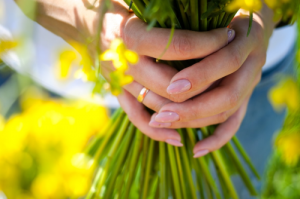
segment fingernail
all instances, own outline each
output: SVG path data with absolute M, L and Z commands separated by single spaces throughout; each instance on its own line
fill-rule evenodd
M 228 43 L 230 43 L 235 37 L 235 31 L 232 29 L 228 29 Z
M 183 145 L 180 141 L 171 139 L 167 139 L 166 141 L 165 139 L 165 142 L 174 146 L 182 147 Z
M 191 84 L 188 80 L 184 79 L 180 79 L 182 80 L 178 80 L 172 83 L 168 86 L 167 91 L 170 94 L 177 94 L 187 91 L 191 88 Z
M 177 113 L 171 112 L 163 112 L 159 113 L 157 116 L 156 114 L 155 120 L 158 122 L 174 122 L 179 120 L 179 115 Z
M 158 122 L 153 119 L 153 121 L 152 119 L 149 123 L 150 126 L 155 127 L 162 127 L 162 128 L 166 127 L 170 127 L 171 125 L 171 123 L 162 123 Z
M 195 153 L 193 157 L 196 158 L 203 156 L 209 153 L 209 150 L 200 150 L 202 151 L 197 151 L 199 152 Z

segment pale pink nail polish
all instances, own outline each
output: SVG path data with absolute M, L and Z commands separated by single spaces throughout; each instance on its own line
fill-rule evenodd
M 230 43 L 235 37 L 235 31 L 232 29 L 228 29 L 228 43 Z
M 161 123 L 154 120 L 151 120 L 149 123 L 150 126 L 155 127 L 159 127 L 164 128 L 172 126 L 171 125 L 171 123 Z
M 165 139 L 165 142 L 174 146 L 182 147 L 183 145 L 180 141 L 171 139 L 167 139 L 166 141 Z
M 171 112 L 163 112 L 159 113 L 157 116 L 156 114 L 155 120 L 158 122 L 164 122 L 162 123 L 170 122 L 174 122 L 179 120 L 179 115 L 177 113 Z
M 193 157 L 196 158 L 203 156 L 209 153 L 209 150 L 201 150 L 197 152 L 196 152 Z
M 168 86 L 167 91 L 170 94 L 177 94 L 187 91 L 191 88 L 191 84 L 188 80 L 184 79 L 180 79 L 182 80 L 178 80 L 172 83 Z

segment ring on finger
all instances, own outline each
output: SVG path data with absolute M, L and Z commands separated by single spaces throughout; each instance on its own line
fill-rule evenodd
M 143 87 L 138 96 L 137 99 L 140 103 L 142 103 L 145 97 L 149 91 L 149 89 L 148 89 L 144 87 Z

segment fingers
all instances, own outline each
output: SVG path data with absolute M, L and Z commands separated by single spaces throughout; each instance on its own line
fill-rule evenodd
M 135 81 L 149 89 L 153 92 L 165 98 L 169 99 L 173 101 L 176 100 L 176 96 L 169 95 L 166 91 L 170 81 L 174 75 L 178 72 L 175 68 L 162 63 L 156 63 L 153 59 L 143 56 L 141 56 L 138 64 L 129 67 L 128 71 L 126 73 L 134 78 Z M 102 62 L 103 64 L 102 74 L 109 80 L 109 73 L 113 71 L 113 67 L 111 62 Z M 139 92 L 135 91 L 135 93 L 130 92 L 135 96 L 137 96 Z
M 149 123 L 150 126 L 157 128 L 169 128 L 173 129 L 186 128 L 199 128 L 208 126 L 225 122 L 232 114 L 236 112 L 238 108 L 227 111 L 226 111 L 216 115 L 204 118 L 194 120 L 185 122 L 165 122 L 167 123 L 157 122 L 155 119 L 157 113 L 153 114 Z
M 249 99 L 249 96 L 244 102 L 238 111 L 231 116 L 227 121 L 219 125 L 216 129 L 213 135 L 211 135 L 208 137 L 198 142 L 195 146 L 193 151 L 194 153 L 194 158 L 197 158 L 207 154 L 209 152 L 215 151 L 225 145 L 235 134 L 238 130 L 241 124 L 246 112 Z
M 155 111 L 156 112 L 158 112 L 162 106 L 166 104 L 171 102 L 171 101 L 159 95 L 158 95 L 150 90 L 149 90 L 144 99 L 142 103 L 149 108 Z M 140 91 L 145 87 L 135 81 L 128 85 L 125 85 L 124 88 L 125 89 L 129 92 L 136 98 L 137 98 L 140 92 Z
M 234 35 L 234 31 L 226 28 L 222 28 L 204 32 L 199 32 L 184 30 L 178 30 L 176 29 L 170 45 L 167 50 L 161 58 L 161 59 L 166 60 L 174 60 L 174 56 L 178 60 L 185 60 L 198 58 L 202 58 L 216 51 L 224 46 L 231 40 Z M 121 36 L 125 42 L 128 47 L 136 51 L 140 54 L 156 58 L 160 57 L 166 46 L 168 42 L 170 35 L 170 29 L 158 28 L 152 28 L 150 32 L 146 30 L 147 24 L 142 21 L 136 17 L 133 17 L 128 20 L 123 29 Z
M 158 128 L 170 128 L 174 129 L 183 128 L 199 128 L 222 123 L 226 122 L 240 107 L 241 106 L 237 106 L 236 108 L 226 111 L 216 115 L 204 118 L 202 118 L 186 122 L 175 122 L 165 123 L 157 122 L 155 119 L 157 113 L 153 114 L 149 123 L 150 126 Z M 255 87 L 260 81 L 261 77 L 261 73 L 259 73 L 256 77 L 251 90 L 249 91 L 247 96 L 246 99 L 252 94 L 253 90 Z
M 233 73 L 239 69 L 245 61 L 253 49 L 253 43 L 251 43 L 249 39 L 242 39 L 237 36 L 233 41 L 224 48 L 216 52 L 205 58 L 201 61 L 177 73 L 172 79 L 170 84 L 167 89 L 167 92 L 171 95 L 179 95 L 180 101 L 184 101 L 189 98 L 203 92 L 209 86 L 215 81 L 220 79 Z M 190 85 L 190 87 L 186 87 L 183 85 Z
M 163 106 L 155 118 L 156 122 L 172 122 L 179 121 L 184 122 L 207 117 L 213 116 L 237 107 L 239 106 L 246 96 L 253 88 L 253 83 L 256 77 L 260 72 L 260 63 L 257 62 L 256 56 L 249 56 L 247 60 L 239 70 L 232 74 L 224 78 L 221 82 L 219 86 L 208 92 L 202 94 L 192 99 L 186 101 L 182 103 L 169 103 Z
M 166 142 L 175 146 L 182 146 L 181 142 L 181 138 L 177 131 L 170 129 L 161 129 L 150 127 L 148 124 L 150 120 L 150 116 L 149 112 L 145 109 L 144 105 L 138 102 L 130 93 L 125 90 L 122 94 L 118 96 L 118 100 L 119 100 L 121 106 L 128 116 L 131 122 L 146 135 L 153 139 L 158 141 L 162 141 Z

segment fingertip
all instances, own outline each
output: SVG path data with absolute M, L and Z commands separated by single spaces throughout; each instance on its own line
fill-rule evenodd
M 227 33 L 228 39 L 228 44 L 229 42 L 230 44 L 231 40 L 232 42 L 235 37 L 235 31 L 232 29 L 228 29 Z
M 167 139 L 165 142 L 171 145 L 179 147 L 182 147 L 183 145 L 180 141 L 171 139 Z

